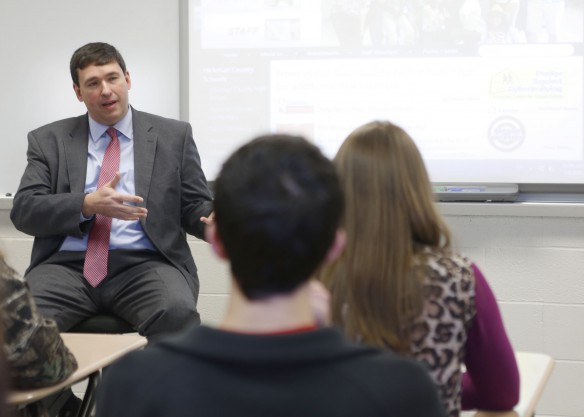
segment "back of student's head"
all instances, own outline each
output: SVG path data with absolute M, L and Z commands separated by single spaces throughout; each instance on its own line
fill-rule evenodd
M 324 259 L 336 235 L 343 209 L 343 197 L 335 170 L 331 162 L 318 149 L 303 138 L 286 135 L 267 135 L 255 139 L 237 150 L 224 164 L 215 184 L 215 220 L 219 238 L 230 261 L 231 270 L 238 286 L 246 297 L 253 300 L 290 292 L 308 280 Z
M 379 222 L 389 221 L 393 223 L 392 229 L 416 243 L 433 246 L 438 246 L 443 238 L 447 237 L 441 219 L 436 210 L 431 185 L 423 159 L 415 143 L 408 133 L 400 127 L 388 121 L 374 121 L 356 128 L 344 141 L 334 159 L 346 196 L 346 209 L 347 227 L 363 228 L 362 220 L 369 224 L 373 232 L 380 233 Z M 353 224 L 350 219 L 360 219 Z
M 389 346 L 399 351 L 406 351 L 410 348 L 406 328 L 420 313 L 423 306 L 422 280 L 425 275 L 418 258 L 424 256 L 424 247 L 449 248 L 449 232 L 435 206 L 431 185 L 423 160 L 413 140 L 402 128 L 386 121 L 375 121 L 358 127 L 346 138 L 334 159 L 345 195 L 346 205 L 343 226 L 347 234 L 347 244 L 343 255 L 332 265 L 325 268 L 320 276 L 332 293 L 332 320 L 343 327 L 350 338 L 358 338 L 375 346 Z

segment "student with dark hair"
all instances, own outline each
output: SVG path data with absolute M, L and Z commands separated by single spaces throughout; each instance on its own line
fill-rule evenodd
M 405 356 L 415 358 L 425 365 L 439 390 L 441 398 L 449 416 L 458 416 L 461 408 L 477 408 L 491 410 L 511 409 L 519 399 L 519 376 L 513 350 L 506 333 L 494 295 L 477 265 L 454 251 L 451 247 L 449 230 L 436 208 L 430 181 L 422 158 L 413 140 L 402 128 L 386 121 L 374 121 L 355 129 L 345 140 L 334 159 L 345 195 L 346 209 L 342 223 L 347 233 L 347 246 L 341 257 L 321 270 L 319 276 L 331 292 L 333 323 L 340 326 L 349 338 L 374 346 L 391 349 Z M 463 363 L 468 371 L 462 374 Z
M 431 417 L 444 415 L 435 388 L 424 369 L 414 361 L 372 348 L 353 345 L 345 341 L 336 329 L 319 327 L 311 303 L 312 277 L 316 269 L 336 258 L 344 246 L 344 232 L 338 228 L 343 206 L 343 197 L 333 165 L 316 147 L 302 138 L 284 135 L 263 136 L 238 149 L 225 163 L 215 183 L 215 224 L 207 226 L 207 237 L 217 255 L 231 264 L 232 287 L 226 312 L 217 329 L 202 325 L 127 355 L 111 367 L 105 375 L 98 397 L 97 417 L 180 416 L 190 415 L 219 417 L 226 416 L 333 417 L 376 416 Z

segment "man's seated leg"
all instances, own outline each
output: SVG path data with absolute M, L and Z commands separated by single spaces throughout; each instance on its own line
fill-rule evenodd
M 103 302 L 107 309 L 132 324 L 141 334 L 150 338 L 181 330 L 191 324 L 200 324 L 200 318 L 196 309 L 198 285 L 194 281 L 189 284 L 186 277 L 178 270 L 158 255 L 151 252 L 145 255 L 143 251 L 132 254 L 127 251 L 111 251 L 110 256 L 110 272 L 111 278 L 107 278 L 101 285 L 101 293 Z M 125 268 L 121 265 L 132 265 Z
M 95 294 L 82 275 L 83 261 L 83 253 L 69 252 L 62 252 L 54 255 L 46 262 L 33 268 L 25 277 L 40 313 L 44 316 L 55 320 L 60 331 L 67 331 L 78 322 L 97 313 L 98 309 Z

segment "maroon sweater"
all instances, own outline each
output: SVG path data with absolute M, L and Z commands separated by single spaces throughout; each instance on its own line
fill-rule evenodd
M 513 350 L 506 333 L 500 312 L 494 295 L 480 270 L 473 264 L 475 279 L 475 293 L 476 315 L 468 335 L 465 361 L 466 371 L 463 375 L 462 384 L 462 408 L 466 410 L 471 409 L 494 410 L 507 410 L 512 409 L 519 399 L 519 374 Z

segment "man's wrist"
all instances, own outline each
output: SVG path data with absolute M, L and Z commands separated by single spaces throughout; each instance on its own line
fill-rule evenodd
M 86 192 L 84 196 L 82 207 L 81 214 L 83 220 L 86 221 L 90 220 L 94 215 L 95 213 L 91 211 L 91 206 L 90 201 L 87 201 L 92 197 L 89 197 L 91 193 Z

